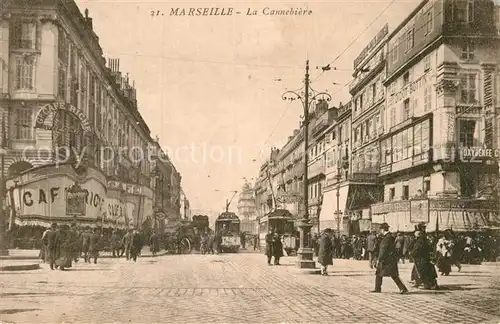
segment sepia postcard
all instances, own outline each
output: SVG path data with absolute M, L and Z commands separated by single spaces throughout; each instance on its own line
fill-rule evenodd
M 69 0 L 0 0 L 0 323 L 500 323 L 500 0 Z

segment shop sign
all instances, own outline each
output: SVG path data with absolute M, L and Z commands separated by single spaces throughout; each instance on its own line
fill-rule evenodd
M 428 73 L 425 73 L 417 79 L 411 82 L 401 89 L 401 90 L 390 95 L 389 100 L 389 105 L 395 104 L 402 101 L 410 96 L 411 94 L 420 89 L 428 83 Z
M 106 207 L 107 217 L 114 221 L 118 221 L 121 220 L 121 222 L 126 223 L 125 221 L 126 217 L 126 213 L 125 204 L 121 201 L 119 199 L 113 198 L 108 198 L 107 200 Z
M 461 154 L 462 158 L 467 158 L 474 159 L 472 158 L 483 159 L 487 159 L 500 158 L 500 151 L 499 149 L 495 149 L 481 148 L 471 147 L 473 148 L 463 148 Z
M 100 216 L 104 201 L 105 192 L 104 188 L 100 183 L 90 180 L 86 183 L 80 189 L 76 190 L 74 186 L 69 184 L 71 180 L 58 177 L 46 180 L 34 182 L 28 185 L 15 190 L 14 196 L 16 205 L 21 207 L 21 215 L 59 216 L 72 215 L 96 218 Z M 84 188 L 92 188 L 92 190 Z
M 60 110 L 67 111 L 73 113 L 80 120 L 82 128 L 86 132 L 90 132 L 91 128 L 90 123 L 87 117 L 83 111 L 76 107 L 67 103 L 59 102 L 53 102 L 55 103 L 50 103 L 42 107 L 37 116 L 35 122 L 35 128 L 40 128 L 48 130 L 53 130 L 54 125 L 46 125 L 45 122 L 49 115 L 54 115 Z
M 460 106 L 457 106 L 456 109 L 456 113 L 457 115 L 472 114 L 476 115 L 482 113 L 482 107 L 461 106 Z

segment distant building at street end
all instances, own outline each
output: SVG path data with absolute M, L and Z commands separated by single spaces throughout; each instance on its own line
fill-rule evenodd
M 247 181 L 243 186 L 239 195 L 237 206 L 238 211 L 237 215 L 239 216 L 241 220 L 255 220 L 257 215 L 256 210 L 255 198 L 254 194 L 254 190 Z

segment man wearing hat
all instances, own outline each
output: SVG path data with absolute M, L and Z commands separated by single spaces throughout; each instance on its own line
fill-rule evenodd
M 43 238 L 43 243 L 45 247 L 46 255 L 46 259 L 49 263 L 52 270 L 54 269 L 56 259 L 58 258 L 57 251 L 58 253 L 58 248 L 60 244 L 59 239 L 59 234 L 57 230 L 57 224 L 52 222 L 50 230 L 49 229 L 45 234 Z
M 321 265 L 321 275 L 328 275 L 327 271 L 328 265 L 333 265 L 333 246 L 331 238 L 332 230 L 327 227 L 321 235 L 319 240 L 318 261 Z
M 383 222 L 380 226 L 382 237 L 380 244 L 376 269 L 375 289 L 371 292 L 377 293 L 381 292 L 383 277 L 391 277 L 398 287 L 401 294 L 407 294 L 408 290 L 399 277 L 398 264 L 398 255 L 395 246 L 395 240 L 389 231 L 389 225 Z

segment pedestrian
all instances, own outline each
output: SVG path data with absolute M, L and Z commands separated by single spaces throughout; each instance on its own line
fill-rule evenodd
M 112 234 L 111 238 L 112 254 L 113 257 L 120 257 L 120 252 L 122 244 L 121 238 L 119 233 L 118 230 L 115 229 Z
M 99 253 L 99 248 L 101 237 L 100 233 L 98 228 L 95 228 L 92 234 L 90 234 L 89 245 L 89 253 L 88 262 L 90 263 L 92 258 L 94 260 L 94 264 L 98 263 L 97 262 L 98 257 Z
M 90 263 L 89 253 L 90 241 L 90 235 L 91 237 L 90 229 L 86 228 L 88 229 L 85 229 L 81 236 L 81 250 L 83 255 L 84 261 L 84 262 L 88 262 Z
M 51 270 L 54 270 L 56 260 L 58 256 L 59 242 L 60 236 L 57 230 L 57 223 L 52 223 L 50 228 L 45 234 L 43 239 L 43 243 L 45 247 L 46 256 L 45 257 L 50 266 Z
M 245 232 L 242 232 L 240 235 L 240 241 L 242 249 L 246 249 L 246 237 Z
M 368 235 L 366 243 L 368 255 L 369 265 L 372 270 L 376 265 L 377 257 L 375 254 L 376 247 L 378 239 L 374 230 Z
M 403 251 L 405 243 L 405 238 L 403 234 L 404 233 L 398 232 L 395 241 L 395 245 L 398 255 L 398 261 L 401 260 L 402 260 L 403 265 L 405 263 L 405 259 Z
M 213 232 L 210 232 L 208 236 L 207 247 L 208 250 L 207 251 L 208 254 L 214 254 L 214 246 L 215 236 Z
M 42 242 L 39 254 L 40 259 L 45 263 L 49 262 L 48 261 L 47 256 L 46 247 L 44 243 L 45 238 L 47 234 L 51 229 L 51 227 L 48 227 L 43 233 L 41 238 L 41 242 Z
M 326 228 L 319 238 L 318 258 L 318 262 L 321 266 L 321 275 L 328 275 L 327 270 L 329 265 L 333 265 L 333 246 L 331 238 L 332 231 L 330 228 Z
M 130 257 L 135 263 L 137 259 L 139 255 L 142 248 L 142 244 L 143 244 L 141 235 L 137 229 L 135 229 L 132 234 L 130 239 L 131 239 Z
M 275 232 L 273 236 L 273 251 L 274 261 L 274 265 L 280 265 L 279 260 L 280 262 L 280 258 L 284 255 L 283 250 L 283 243 L 279 234 L 280 233 Z
M 68 268 L 72 267 L 73 253 L 73 244 L 69 226 L 67 225 L 61 225 L 59 232 L 58 248 L 57 254 L 56 252 L 57 257 L 55 261 L 55 265 L 62 271 Z
M 80 245 L 80 235 L 77 229 L 76 224 L 72 223 L 71 227 L 69 230 L 69 240 L 70 248 L 69 246 L 71 257 L 73 262 L 77 263 L 79 259 Z
M 274 231 L 271 227 L 265 237 L 266 247 L 266 253 L 265 253 L 267 257 L 267 263 L 270 267 L 271 264 L 271 260 L 273 255 L 273 250 L 274 246 L 273 245 Z
M 450 248 L 451 242 L 447 240 L 447 239 L 443 233 L 437 243 L 436 250 L 436 256 L 437 264 L 439 271 L 441 275 L 448 276 L 451 271 L 451 253 Z
M 425 289 L 438 289 L 437 280 L 436 281 L 437 275 L 436 270 L 434 266 L 431 262 L 431 255 L 433 251 L 433 247 L 430 246 L 429 241 L 425 232 L 426 227 L 426 223 L 420 223 L 417 227 L 415 233 L 416 239 L 413 245 L 413 248 L 411 252 L 414 260 L 414 265 L 412 270 L 411 279 L 414 283 L 415 288 L 423 284 Z
M 152 236 L 151 236 L 149 241 L 150 247 L 153 257 L 155 257 L 157 254 L 158 251 L 159 253 L 160 247 L 159 237 L 155 230 Z
M 129 230 L 124 236 L 122 239 L 122 245 L 123 245 L 126 257 L 126 260 L 130 260 L 130 251 L 132 244 L 132 239 L 133 231 L 134 230 L 130 229 Z
M 380 293 L 383 281 L 383 277 L 391 277 L 398 287 L 401 294 L 407 294 L 408 290 L 399 277 L 398 264 L 398 255 L 395 246 L 394 238 L 389 231 L 389 225 L 383 222 L 380 226 L 380 230 L 382 235 L 382 239 L 380 245 L 376 269 L 375 289 L 370 292 Z
M 258 246 L 258 237 L 257 235 L 253 235 L 253 247 L 254 251 L 257 250 Z

